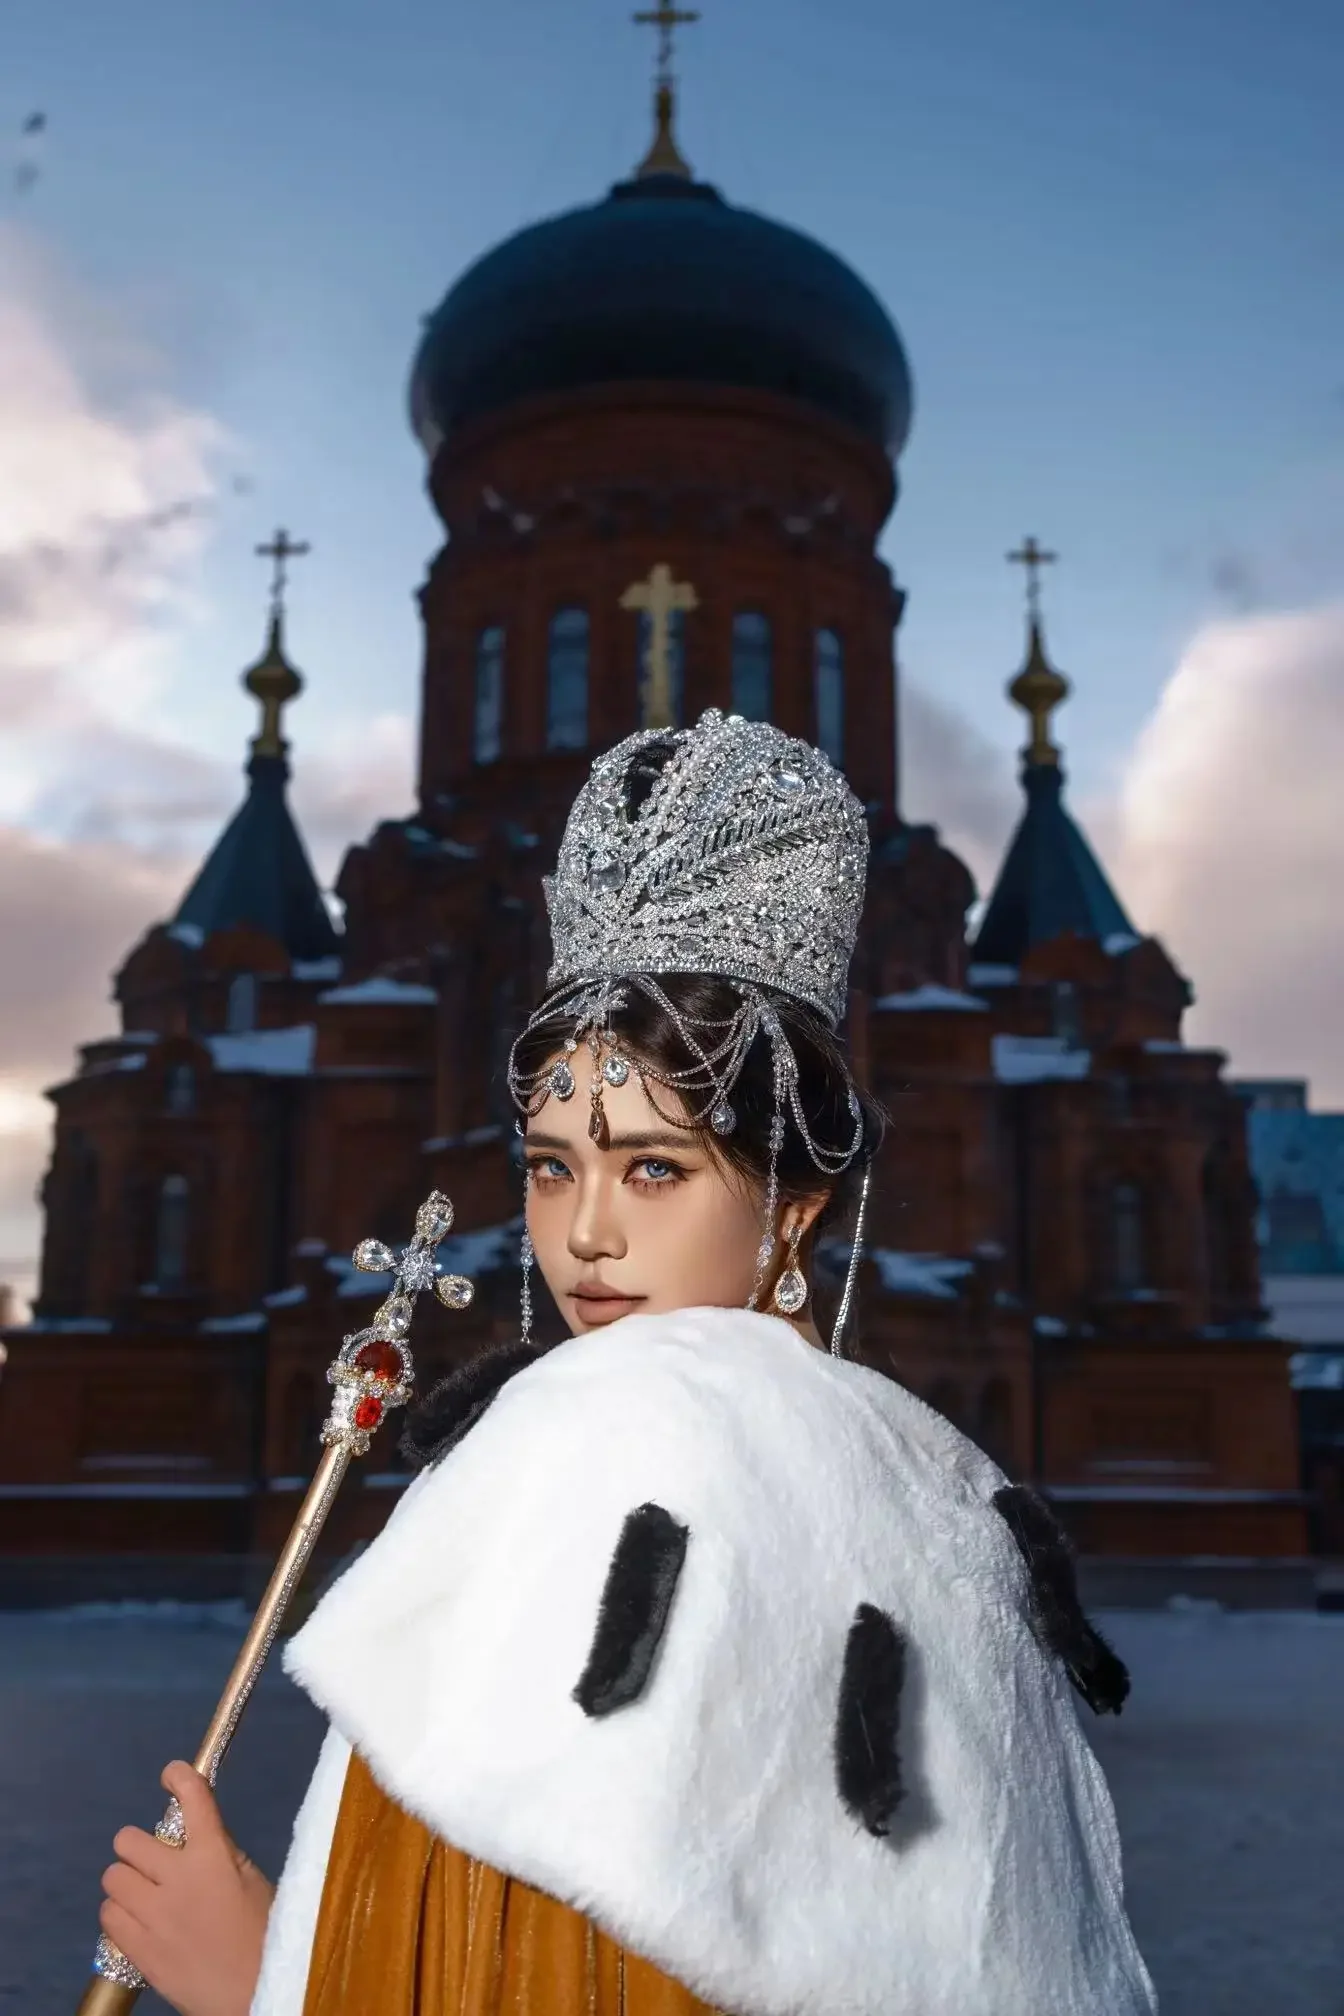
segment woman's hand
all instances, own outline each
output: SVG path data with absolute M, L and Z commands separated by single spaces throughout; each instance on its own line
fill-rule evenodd
M 122 1828 L 112 1842 L 118 1861 L 104 1872 L 100 1927 L 180 2016 L 248 2016 L 258 1977 L 264 1936 L 274 1888 L 228 1835 L 210 1786 L 191 1766 L 179 1761 L 166 1767 L 161 1783 L 179 1802 L 186 1827 L 186 1844 L 176 1848 L 137 1828 Z

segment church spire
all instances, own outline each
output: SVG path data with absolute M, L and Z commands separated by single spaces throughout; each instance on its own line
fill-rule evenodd
M 700 17 L 697 11 L 678 8 L 673 0 L 658 0 L 655 8 L 635 13 L 632 18 L 636 24 L 654 26 L 659 32 L 654 95 L 655 129 L 651 147 L 635 171 L 636 179 L 670 176 L 692 181 L 693 171 L 681 153 L 675 137 L 676 81 L 673 66 L 673 38 L 676 27 L 695 23 Z
M 262 717 L 259 729 L 250 746 L 252 758 L 284 759 L 288 748 L 281 732 L 282 709 L 299 696 L 303 684 L 301 676 L 286 658 L 283 645 L 284 595 L 287 582 L 286 561 L 308 554 L 309 544 L 291 541 L 286 530 L 280 528 L 270 543 L 257 546 L 256 555 L 274 560 L 270 597 L 268 640 L 263 656 L 243 674 L 242 684 L 261 704 Z
M 1059 767 L 1060 751 L 1050 738 L 1051 714 L 1069 695 L 1069 681 L 1048 662 L 1043 641 L 1039 574 L 1042 566 L 1056 562 L 1058 555 L 1042 548 L 1033 536 L 1026 537 L 1021 547 L 1006 556 L 1010 564 L 1022 565 L 1026 571 L 1027 614 L 1028 620 L 1027 651 L 1024 665 L 1008 688 L 1009 697 L 1029 716 L 1030 738 L 1022 753 L 1024 768 Z
M 1033 948 L 1068 933 L 1111 948 L 1137 942 L 1133 928 L 1086 839 L 1064 804 L 1061 753 L 1050 737 L 1051 715 L 1069 693 L 1069 682 L 1048 661 L 1043 640 L 1039 587 L 1040 569 L 1058 558 L 1029 536 L 1007 559 L 1027 573 L 1027 653 L 1024 665 L 1008 688 L 1009 697 L 1027 714 L 1031 733 L 1022 754 L 1022 780 L 1026 803 L 974 941 L 975 963 L 1016 968 Z
M 287 561 L 308 553 L 307 543 L 294 543 L 283 529 L 256 553 L 274 561 L 267 647 L 261 658 L 243 676 L 242 683 L 261 705 L 261 724 L 250 745 L 247 796 L 214 845 L 179 907 L 174 923 L 191 927 L 203 941 L 214 932 L 246 925 L 269 935 L 296 960 L 324 959 L 339 952 L 340 942 L 287 801 L 287 745 L 282 734 L 282 709 L 301 692 L 303 680 L 285 656 L 283 642 L 284 599 Z

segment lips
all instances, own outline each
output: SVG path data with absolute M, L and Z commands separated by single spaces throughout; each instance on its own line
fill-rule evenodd
M 607 1288 L 581 1287 L 573 1291 L 571 1298 L 582 1320 L 587 1324 L 596 1325 L 612 1322 L 635 1309 L 645 1298 L 638 1296 L 625 1295 Z

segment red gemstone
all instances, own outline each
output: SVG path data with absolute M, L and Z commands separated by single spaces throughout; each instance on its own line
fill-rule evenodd
M 380 1400 L 372 1396 L 364 1396 L 357 1403 L 353 1412 L 354 1425 L 358 1430 L 367 1431 L 376 1428 L 382 1418 L 383 1406 Z
M 362 1347 L 355 1357 L 354 1363 L 356 1367 L 382 1381 L 392 1381 L 400 1378 L 404 1363 L 402 1355 L 392 1343 L 376 1339 Z

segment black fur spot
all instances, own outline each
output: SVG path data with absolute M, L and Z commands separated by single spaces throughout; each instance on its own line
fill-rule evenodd
M 1031 1625 L 1040 1645 L 1063 1662 L 1071 1682 L 1095 1714 L 1120 1712 L 1131 1688 L 1126 1667 L 1083 1613 L 1077 1590 L 1073 1548 L 1051 1510 L 1036 1492 L 1024 1485 L 1005 1485 L 995 1492 L 992 1503 L 1008 1524 L 1029 1571 L 1031 1590 Z
M 585 1669 L 571 1696 L 590 1717 L 601 1717 L 637 1700 L 646 1687 L 664 1633 L 686 1551 L 688 1530 L 656 1503 L 648 1503 L 627 1514 L 607 1574 L 593 1640 Z
M 421 1469 L 442 1460 L 480 1418 L 507 1380 L 544 1355 L 544 1347 L 530 1347 L 520 1343 L 485 1351 L 459 1365 L 437 1383 L 410 1409 L 399 1445 L 403 1457 L 413 1468 Z
M 834 1758 L 839 1795 L 847 1810 L 874 1836 L 887 1836 L 903 1796 L 898 1740 L 901 1698 L 907 1651 L 904 1638 L 891 1617 L 873 1605 L 859 1604 L 846 1641 L 834 1742 Z

